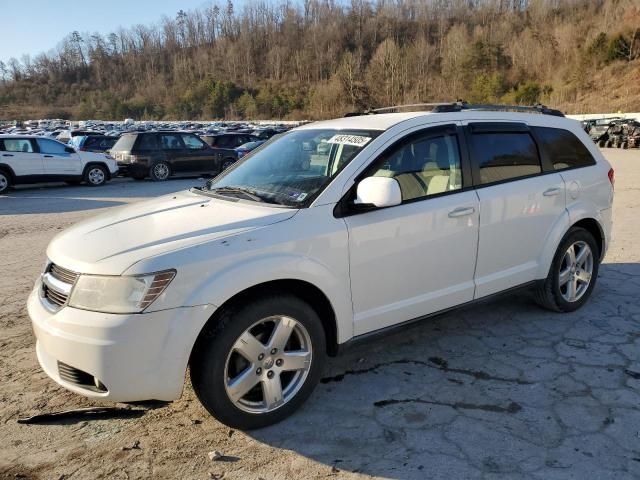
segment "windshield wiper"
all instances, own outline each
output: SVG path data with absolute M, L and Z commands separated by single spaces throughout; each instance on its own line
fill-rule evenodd
M 260 202 L 265 202 L 266 200 L 262 197 L 258 195 L 255 191 L 243 187 L 229 186 L 221 187 L 211 189 L 208 191 L 212 193 L 229 194 L 239 194 L 253 201 Z

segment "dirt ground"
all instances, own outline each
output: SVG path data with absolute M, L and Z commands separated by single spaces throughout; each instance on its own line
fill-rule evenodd
M 616 172 L 614 238 L 591 301 L 579 312 L 560 316 L 538 309 L 525 292 L 438 317 L 414 328 L 359 348 L 331 361 L 321 384 L 303 408 L 284 423 L 256 432 L 233 431 L 208 416 L 195 397 L 187 380 L 181 400 L 169 404 L 135 406 L 136 411 L 117 411 L 108 418 L 81 417 L 53 420 L 43 425 L 18 424 L 17 419 L 36 414 L 97 405 L 54 384 L 38 367 L 25 301 L 44 263 L 45 246 L 58 231 L 99 210 L 199 184 L 199 179 L 170 181 L 162 184 L 118 180 L 103 188 L 75 187 L 23 188 L 0 198 L 0 456 L 0 478 L 82 479 L 86 478 L 257 479 L 384 477 L 398 479 L 421 478 L 466 479 L 639 478 L 640 470 L 640 240 L 640 151 L 606 150 Z M 211 461 L 207 454 L 215 449 L 226 456 L 220 461 Z

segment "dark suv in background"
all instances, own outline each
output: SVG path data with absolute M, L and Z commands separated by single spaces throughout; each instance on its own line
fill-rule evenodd
M 222 162 L 208 144 L 192 133 L 169 131 L 158 131 L 154 132 L 137 132 L 123 134 L 112 148 L 111 155 L 117 160 L 120 172 L 139 180 L 149 177 L 156 181 L 163 181 L 176 174 L 217 174 L 222 171 Z
M 257 136 L 247 133 L 237 133 L 226 133 L 207 135 L 201 135 L 201 137 L 212 149 L 215 153 L 217 159 L 221 162 L 222 170 L 227 168 L 237 161 L 239 157 L 236 148 L 247 143 L 261 140 Z

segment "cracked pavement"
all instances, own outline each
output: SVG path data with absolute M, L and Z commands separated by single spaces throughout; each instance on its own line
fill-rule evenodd
M 24 302 L 42 263 L 46 244 L 58 230 L 103 208 L 195 184 L 194 180 L 182 180 L 161 184 L 116 181 L 103 189 L 75 188 L 21 189 L 0 200 L 0 262 L 5 273 L 0 281 L 0 454 L 0 478 L 147 478 L 250 478 L 255 479 L 380 477 L 398 479 L 628 479 L 640 477 L 640 239 L 640 151 L 604 150 L 616 170 L 616 198 L 614 208 L 614 239 L 602 267 L 593 297 L 582 310 L 569 314 L 556 314 L 539 309 L 525 291 L 451 312 L 353 350 L 329 362 L 323 380 L 307 403 L 291 418 L 267 429 L 246 433 L 231 431 L 208 416 L 187 385 L 181 400 L 165 405 L 151 405 L 140 418 L 67 419 L 40 425 L 20 425 L 15 420 L 34 414 L 98 405 L 56 386 L 38 368 Z M 206 454 L 216 449 L 233 461 L 213 462 Z

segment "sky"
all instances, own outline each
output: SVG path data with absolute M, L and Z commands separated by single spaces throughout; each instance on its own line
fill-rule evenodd
M 5 61 L 12 57 L 21 58 L 25 53 L 34 56 L 42 52 L 47 52 L 54 47 L 68 34 L 74 31 L 94 33 L 109 33 L 121 26 L 126 28 L 138 24 L 148 24 L 158 22 L 164 14 L 173 18 L 180 8 L 187 11 L 210 4 L 205 0 L 109 0 L 105 1 L 39 0 L 2 0 L 2 25 L 0 29 L 0 60 Z M 218 1 L 219 5 L 225 1 Z

